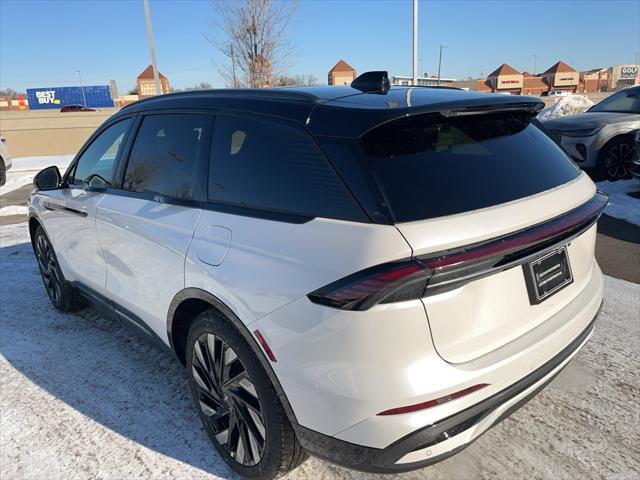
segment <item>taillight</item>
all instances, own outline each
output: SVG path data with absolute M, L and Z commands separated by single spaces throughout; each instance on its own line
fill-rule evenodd
M 607 203 L 607 196 L 598 192 L 587 202 L 564 214 L 528 228 L 486 241 L 406 260 L 387 263 L 368 268 L 329 284 L 307 295 L 310 300 L 316 303 L 344 310 L 366 310 L 379 303 L 388 303 L 416 299 L 455 289 L 471 281 L 523 263 L 538 255 L 543 251 L 565 244 L 583 233 L 597 221 Z
M 377 303 L 388 303 L 421 298 L 425 290 L 431 271 L 421 262 L 414 259 L 404 261 L 392 262 L 372 267 L 348 276 L 312 292 L 307 296 L 312 302 L 345 310 L 366 310 Z

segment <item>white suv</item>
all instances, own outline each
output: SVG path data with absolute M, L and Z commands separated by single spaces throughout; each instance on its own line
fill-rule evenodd
M 594 257 L 596 222 L 607 200 L 533 120 L 543 103 L 533 98 L 480 94 L 445 88 L 389 88 L 385 74 L 374 71 L 355 80 L 351 87 L 199 91 L 154 97 L 125 107 L 95 132 L 62 178 L 54 166 L 39 172 L 30 202 L 30 233 L 45 286 L 54 307 L 66 311 L 81 307 L 86 299 L 109 308 L 123 320 L 172 350 L 186 367 L 196 408 L 214 445 L 233 470 L 246 477 L 271 478 L 297 467 L 310 454 L 357 469 L 376 472 L 400 472 L 423 467 L 455 454 L 542 389 L 589 339 L 602 299 L 602 275 Z

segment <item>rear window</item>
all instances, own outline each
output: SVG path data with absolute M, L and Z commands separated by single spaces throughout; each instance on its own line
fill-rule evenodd
M 447 118 L 439 114 L 430 114 L 400 119 L 383 125 L 363 135 L 363 144 L 371 166 L 397 222 L 404 222 L 434 218 L 493 206 L 526 197 L 561 185 L 577 177 L 580 172 L 563 151 L 525 115 L 498 113 Z

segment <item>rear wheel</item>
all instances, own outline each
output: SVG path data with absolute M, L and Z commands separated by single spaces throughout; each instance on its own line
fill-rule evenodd
M 222 457 L 235 472 L 247 478 L 271 479 L 286 473 L 301 464 L 308 457 L 297 440 L 276 393 L 254 351 L 234 326 L 214 309 L 202 313 L 195 319 L 188 336 L 186 354 L 188 375 L 194 401 L 200 417 L 213 444 Z
M 77 289 L 71 286 L 65 279 L 60 268 L 55 252 L 49 240 L 41 226 L 38 226 L 35 233 L 34 240 L 34 248 L 36 259 L 38 264 L 45 289 L 54 307 L 62 311 L 73 311 L 84 306 L 86 302 Z
M 597 172 L 599 179 L 614 180 L 629 178 L 630 174 L 630 168 L 634 153 L 633 139 L 621 137 L 610 141 L 601 151 L 599 155 L 598 162 Z

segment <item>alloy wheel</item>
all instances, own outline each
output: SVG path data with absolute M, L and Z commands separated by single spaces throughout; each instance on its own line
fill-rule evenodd
M 632 159 L 633 150 L 630 145 L 623 143 L 618 143 L 609 148 L 604 159 L 604 164 L 605 170 L 609 178 L 618 179 L 626 178 L 629 174 L 628 167 Z
M 50 298 L 54 304 L 58 304 L 61 296 L 61 283 L 58 272 L 56 260 L 51 246 L 49 242 L 44 236 L 40 235 L 37 239 L 36 244 L 36 256 L 46 290 Z
M 264 419 L 260 402 L 253 381 L 235 351 L 220 337 L 210 333 L 206 333 L 198 337 L 193 349 L 192 360 L 192 372 L 197 388 L 199 404 L 208 426 L 213 430 L 216 441 L 237 462 L 245 466 L 251 466 L 257 464 L 263 456 L 266 440 Z

